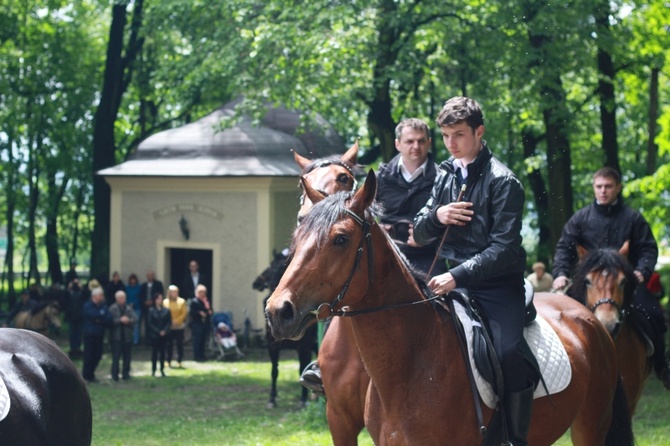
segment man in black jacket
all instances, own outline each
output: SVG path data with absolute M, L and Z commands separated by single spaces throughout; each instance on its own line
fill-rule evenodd
M 432 143 L 428 125 L 420 119 L 410 118 L 398 123 L 395 132 L 396 136 L 395 145 L 399 153 L 389 163 L 381 164 L 377 174 L 378 185 L 377 200 L 383 204 L 384 213 L 379 223 L 386 229 L 412 265 L 424 274 L 428 272 L 436 254 L 437 242 L 431 243 L 424 246 L 418 245 L 413 238 L 413 220 L 418 211 L 425 205 L 430 196 L 437 170 L 433 157 L 429 152 Z M 433 275 L 440 274 L 446 271 L 445 261 L 437 262 L 432 272 Z
M 667 329 L 661 307 L 643 285 L 648 281 L 654 270 L 658 255 L 658 247 L 649 225 L 642 215 L 624 204 L 620 194 L 622 187 L 619 173 L 613 168 L 605 167 L 598 170 L 593 176 L 594 202 L 576 212 L 565 225 L 555 251 L 553 269 L 554 279 L 553 288 L 559 290 L 566 286 L 578 260 L 577 245 L 588 250 L 606 248 L 621 249 L 625 242 L 629 242 L 628 257 L 639 283 L 633 298 L 631 315 L 648 335 L 654 346 L 653 364 L 657 375 L 663 382 L 666 388 L 670 389 L 670 372 L 665 355 L 665 347 L 664 336 Z
M 446 294 L 457 287 L 467 289 L 471 297 L 478 303 L 488 320 L 496 353 L 500 361 L 506 392 L 501 397 L 505 410 L 509 439 L 514 446 L 526 445 L 534 390 L 533 376 L 521 352 L 524 346 L 523 331 L 525 307 L 524 290 L 525 251 L 522 247 L 521 227 L 524 204 L 524 191 L 516 176 L 493 155 L 482 138 L 485 130 L 482 112 L 476 101 L 464 97 L 455 97 L 446 102 L 436 121 L 446 147 L 452 156 L 440 165 L 430 199 L 414 220 L 414 238 L 418 244 L 427 244 L 441 239 L 449 226 L 440 255 L 448 261 L 449 271 L 435 276 L 427 284 L 435 294 Z M 466 187 L 463 197 L 458 199 L 463 183 Z

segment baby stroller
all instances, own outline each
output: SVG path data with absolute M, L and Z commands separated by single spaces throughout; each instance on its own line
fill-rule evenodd
M 244 356 L 237 344 L 237 338 L 233 327 L 232 318 L 232 314 L 228 312 L 215 313 L 212 317 L 212 335 L 210 338 L 210 348 L 213 353 L 212 357 L 216 356 L 216 360 L 223 361 L 228 358 L 235 359 L 240 359 Z

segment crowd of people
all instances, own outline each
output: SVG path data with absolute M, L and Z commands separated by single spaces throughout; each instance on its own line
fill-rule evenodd
M 207 335 L 215 329 L 211 325 L 212 308 L 197 260 L 189 261 L 189 271 L 180 285 L 189 294 L 180 293 L 180 286 L 173 284 L 169 285 L 165 295 L 163 283 L 156 278 L 154 271 L 147 271 L 145 281 L 140 283 L 137 273 L 130 273 L 125 284 L 119 272 L 113 272 L 109 280 L 92 278 L 83 285 L 76 269 L 76 263 L 72 262 L 64 277 L 68 284 L 60 295 L 55 298 L 61 303 L 69 329 L 69 356 L 73 359 L 83 359 L 82 376 L 88 383 L 97 382 L 95 373 L 103 354 L 107 340 L 112 361 L 110 374 L 113 381 L 130 379 L 133 347 L 143 345 L 151 348 L 152 375 L 166 376 L 165 367 L 181 368 L 184 357 L 184 343 L 189 340 L 185 332 L 190 332 L 193 343 L 194 361 L 204 361 Z M 42 297 L 38 286 L 33 286 L 21 292 L 21 298 L 10 310 L 3 326 L 10 326 L 17 314 L 34 309 L 39 303 L 55 296 Z

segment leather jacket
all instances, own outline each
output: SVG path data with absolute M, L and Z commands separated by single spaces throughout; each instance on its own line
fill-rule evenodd
M 516 280 L 523 275 L 526 265 L 526 253 L 522 246 L 521 228 L 525 197 L 523 187 L 512 171 L 492 155 L 486 144 L 482 141 L 483 147 L 476 159 L 468 165 L 467 188 L 461 201 L 473 202 L 474 216 L 465 226 L 450 226 L 440 255 L 448 260 L 451 273 L 459 287 L 481 287 L 494 286 L 504 280 Z M 437 208 L 457 200 L 460 188 L 452 158 L 440 164 L 430 199 L 414 219 L 414 239 L 422 245 L 441 239 L 446 228 L 436 217 Z
M 658 248 L 650 226 L 640 213 L 623 204 L 621 196 L 613 205 L 600 205 L 594 202 L 576 212 L 565 225 L 560 239 L 557 244 L 554 257 L 553 272 L 554 277 L 564 276 L 572 278 L 573 270 L 578 260 L 576 246 L 580 245 L 587 250 L 606 248 L 620 249 L 626 241 L 630 241 L 628 258 L 632 266 L 643 274 L 646 281 L 650 278 L 656 264 L 658 255 Z

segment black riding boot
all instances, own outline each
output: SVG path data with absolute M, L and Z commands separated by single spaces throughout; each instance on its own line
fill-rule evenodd
M 521 391 L 506 393 L 504 402 L 506 422 L 508 430 L 509 440 L 512 446 L 528 446 L 527 438 L 531 416 L 534 390 L 534 386 L 531 386 Z
M 300 381 L 301 385 L 311 391 L 315 394 L 319 396 L 325 396 L 321 374 L 317 361 L 313 361 L 305 367 L 300 377 Z

